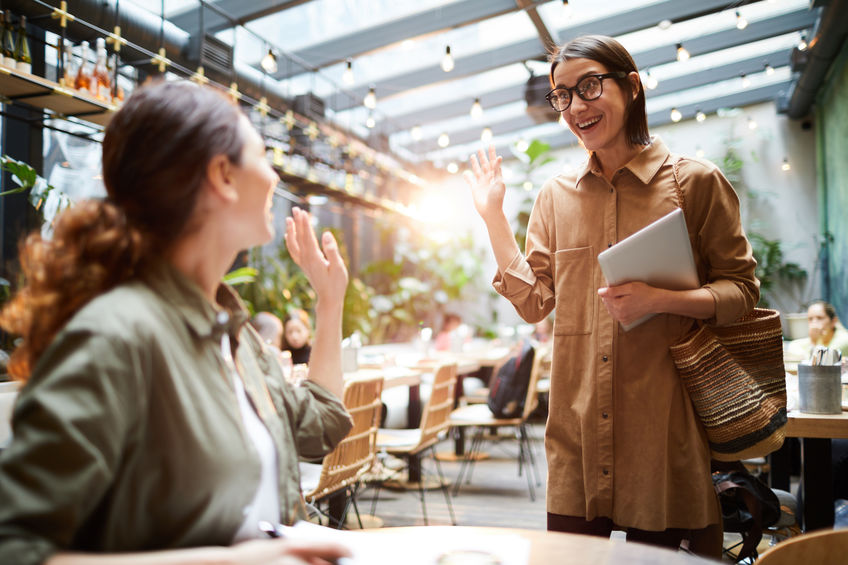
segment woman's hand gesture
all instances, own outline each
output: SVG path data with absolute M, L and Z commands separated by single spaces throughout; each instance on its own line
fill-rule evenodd
M 320 248 L 311 224 L 311 215 L 295 206 L 292 211 L 292 217 L 286 218 L 286 245 L 293 260 L 304 272 L 319 300 L 325 300 L 331 303 L 342 304 L 348 281 L 348 273 L 338 249 L 338 244 L 330 232 L 323 232 L 322 237 L 322 244 Z
M 487 223 L 492 219 L 497 218 L 498 214 L 503 215 L 503 205 L 506 188 L 502 176 L 501 167 L 502 157 L 496 155 L 494 146 L 490 145 L 488 155 L 481 149 L 469 159 L 472 171 L 466 171 L 463 176 L 470 186 L 475 207 L 480 215 Z

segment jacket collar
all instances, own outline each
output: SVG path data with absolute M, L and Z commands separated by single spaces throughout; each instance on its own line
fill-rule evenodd
M 628 170 L 645 185 L 649 184 L 669 156 L 669 151 L 659 136 L 652 136 L 650 144 L 623 167 Z M 602 177 L 601 167 L 597 160 L 595 153 L 591 152 L 584 166 L 578 173 L 577 181 L 578 185 L 582 179 L 590 173 L 598 177 Z
M 246 309 L 236 293 L 231 287 L 223 283 L 218 286 L 215 306 L 209 302 L 196 284 L 168 262 L 161 260 L 156 262 L 145 272 L 145 282 L 168 303 L 172 306 L 177 314 L 198 337 L 211 337 L 217 340 L 225 333 L 229 334 L 232 338 L 236 338 L 241 327 L 249 319 Z

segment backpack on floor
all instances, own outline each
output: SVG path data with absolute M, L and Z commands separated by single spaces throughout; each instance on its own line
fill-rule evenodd
M 714 472 L 712 476 L 715 489 L 719 497 L 723 521 L 724 532 L 736 532 L 742 535 L 742 546 L 735 558 L 738 562 L 744 559 L 757 557 L 757 546 L 762 538 L 763 528 L 776 524 L 781 514 L 780 503 L 776 494 L 762 481 L 743 468 L 724 472 Z
M 534 347 L 526 340 L 522 343 L 519 353 L 505 362 L 493 377 L 489 388 L 488 407 L 497 418 L 514 418 L 520 416 L 523 411 L 534 358 Z

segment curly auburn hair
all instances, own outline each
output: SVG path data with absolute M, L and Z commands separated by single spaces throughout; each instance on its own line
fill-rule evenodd
M 93 298 L 143 273 L 147 261 L 166 252 L 173 242 L 192 229 L 191 218 L 211 160 L 218 155 L 225 155 L 235 164 L 240 164 L 244 140 L 239 128 L 240 110 L 226 98 L 212 89 L 185 82 L 162 82 L 138 89 L 108 123 L 103 142 L 103 176 L 108 199 L 81 201 L 56 217 L 52 239 L 46 239 L 36 232 L 26 237 L 20 248 L 20 264 L 26 283 L 0 314 L 0 326 L 22 338 L 7 366 L 12 378 L 26 381 L 40 356 L 72 316 Z

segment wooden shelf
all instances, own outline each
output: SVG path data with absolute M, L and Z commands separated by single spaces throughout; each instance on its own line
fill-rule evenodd
M 25 73 L 0 64 L 0 95 L 13 102 L 21 102 L 37 108 L 49 110 L 58 115 L 66 117 L 74 117 L 101 126 L 105 126 L 116 111 L 116 107 L 74 90 L 65 88 L 54 82 L 35 75 Z

